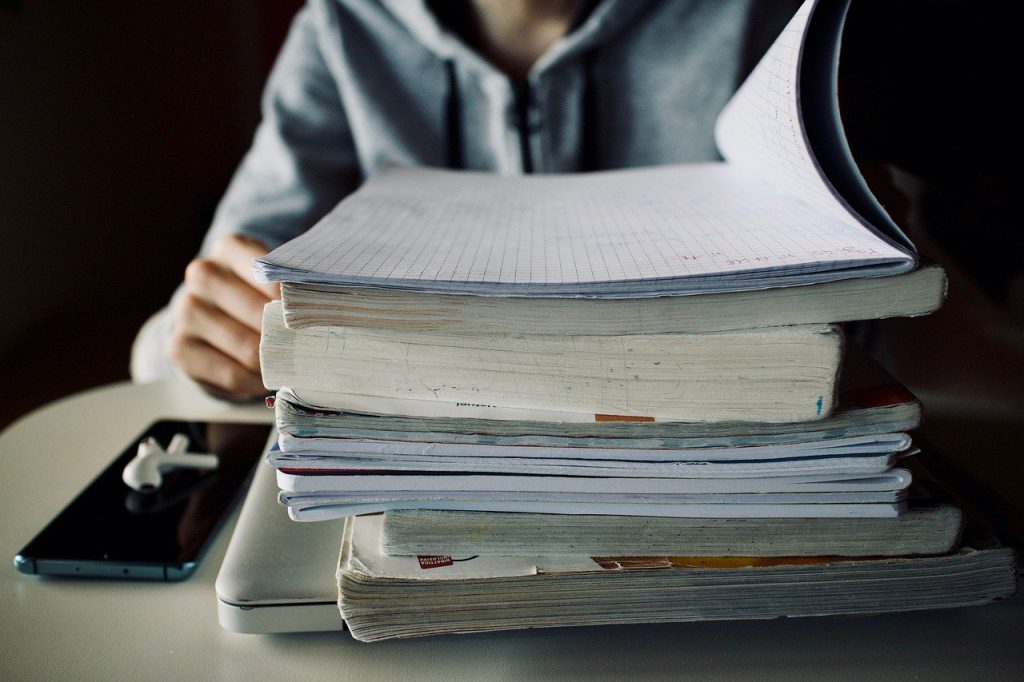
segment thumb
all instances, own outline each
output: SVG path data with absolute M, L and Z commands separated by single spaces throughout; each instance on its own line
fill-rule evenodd
M 257 239 L 242 235 L 235 234 L 222 237 L 215 241 L 211 250 L 211 258 L 220 262 L 232 271 L 236 276 L 269 299 L 280 299 L 280 286 L 276 283 L 263 284 L 255 282 L 253 272 L 253 260 L 266 255 L 269 251 L 265 244 Z

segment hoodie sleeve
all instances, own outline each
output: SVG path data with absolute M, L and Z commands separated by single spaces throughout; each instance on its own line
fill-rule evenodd
M 238 233 L 258 239 L 271 249 L 305 231 L 362 181 L 354 145 L 336 83 L 320 50 L 326 24 L 322 8 L 311 3 L 297 14 L 267 83 L 262 97 L 262 118 L 251 147 L 236 172 L 210 226 L 199 255 L 207 255 L 214 240 L 222 235 Z M 172 365 L 164 349 L 173 327 L 169 306 L 158 311 L 141 329 L 132 347 L 130 369 L 134 382 L 146 382 L 175 377 L 189 381 Z M 175 298 L 182 293 L 179 285 Z

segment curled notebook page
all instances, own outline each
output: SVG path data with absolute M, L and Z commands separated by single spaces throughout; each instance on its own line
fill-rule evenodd
M 833 108 L 835 68 L 799 68 L 822 60 L 800 58 L 809 44 L 835 62 L 846 1 L 806 3 L 720 117 L 719 140 L 728 161 L 580 174 L 504 177 L 483 173 L 388 167 L 378 173 L 306 233 L 255 262 L 258 280 L 486 295 L 630 298 L 758 289 L 906 272 L 917 266 L 914 250 L 881 210 L 874 227 L 853 210 L 822 172 L 818 156 L 847 179 L 860 177 L 849 155 Z M 797 86 L 826 94 L 824 112 L 804 117 Z M 825 137 L 830 152 L 817 156 L 810 150 L 809 137 Z M 832 124 L 808 129 L 803 122 L 824 117 Z M 812 28 L 820 35 L 815 41 L 805 39 Z M 856 189 L 856 181 L 837 184 Z

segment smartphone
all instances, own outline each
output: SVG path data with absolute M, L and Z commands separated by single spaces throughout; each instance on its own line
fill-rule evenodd
M 16 556 L 14 562 L 19 572 L 39 575 L 175 581 L 184 579 L 193 573 L 209 539 L 233 504 L 266 446 L 271 426 L 267 424 L 225 423 L 161 420 L 148 427 L 133 442 Z M 152 436 L 164 448 L 177 432 L 189 437 L 188 452 L 215 453 L 219 459 L 216 470 L 175 469 L 164 474 L 161 486 L 154 492 L 137 492 L 122 482 L 123 469 L 136 455 L 140 441 Z

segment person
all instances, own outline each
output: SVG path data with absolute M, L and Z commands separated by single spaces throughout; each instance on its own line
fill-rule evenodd
M 145 381 L 175 373 L 187 376 L 215 396 L 241 401 L 266 393 L 259 376 L 258 346 L 262 305 L 279 294 L 275 286 L 254 284 L 250 261 L 307 229 L 382 164 L 425 165 L 488 171 L 503 174 L 572 172 L 718 159 L 712 130 L 717 114 L 793 13 L 797 3 L 748 0 L 310 0 L 295 19 L 264 90 L 262 122 L 217 211 L 198 258 L 190 263 L 169 308 L 146 324 L 133 346 L 133 378 Z

